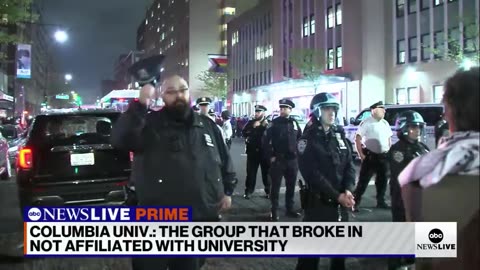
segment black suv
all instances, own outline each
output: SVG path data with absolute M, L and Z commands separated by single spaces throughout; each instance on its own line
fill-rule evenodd
M 37 116 L 34 120 L 25 143 L 19 151 L 17 161 L 17 182 L 21 209 L 26 206 L 52 206 L 70 204 L 87 204 L 117 201 L 121 203 L 124 199 L 123 187 L 127 184 L 131 169 L 130 153 L 113 148 L 110 143 L 110 133 L 113 125 L 120 115 L 117 111 L 96 111 L 77 111 L 65 113 L 54 113 Z

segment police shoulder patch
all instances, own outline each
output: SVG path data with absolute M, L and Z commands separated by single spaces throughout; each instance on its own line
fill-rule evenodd
M 297 149 L 300 154 L 303 154 L 307 146 L 307 141 L 306 139 L 302 139 L 298 141 L 297 145 Z
M 404 156 L 402 152 L 398 151 L 394 151 L 393 154 L 393 159 L 398 163 L 402 162 L 404 160 Z

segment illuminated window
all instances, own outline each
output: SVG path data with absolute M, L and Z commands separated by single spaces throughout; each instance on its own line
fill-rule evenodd
M 160 32 L 160 27 L 157 27 L 157 32 Z
M 170 46 L 173 46 L 174 44 L 174 39 L 172 38 L 170 42 Z
M 227 40 L 222 40 L 222 46 L 227 46 Z
M 272 57 L 273 55 L 273 47 L 271 43 L 269 46 L 268 52 L 269 51 L 268 55 L 270 56 L 268 57 Z
M 161 40 L 162 42 L 165 38 L 165 33 L 162 33 L 161 36 Z
M 443 4 L 444 0 L 434 0 L 434 6 L 438 6 Z
M 236 9 L 233 7 L 225 7 L 223 10 L 223 14 L 228 15 L 235 15 Z
M 236 44 L 237 42 L 238 44 L 238 35 L 239 35 L 238 31 L 237 31 L 233 33 L 232 36 L 232 46 Z
M 161 48 L 160 47 L 159 54 L 163 54 L 163 49 Z
M 158 3 L 157 7 L 159 10 L 161 6 L 160 3 Z
M 189 64 L 189 62 L 188 57 L 185 61 L 185 66 L 188 66 Z
M 404 64 L 405 62 L 405 40 L 402 39 L 397 41 L 397 64 Z
M 336 68 L 342 68 L 343 64 L 343 52 L 342 47 L 337 47 L 336 52 Z
M 175 31 L 174 30 L 174 26 L 171 26 L 170 29 L 171 32 Z
M 433 85 L 433 102 L 436 103 L 441 103 L 442 101 L 444 89 L 443 85 Z
M 152 18 L 154 16 L 154 12 L 152 10 L 151 15 Z
M 148 25 L 148 19 L 146 19 L 145 24 Z
M 223 30 L 227 30 L 227 24 L 223 24 L 222 27 Z
M 334 68 L 334 50 L 335 49 L 331 48 L 329 49 L 328 50 L 328 64 L 327 69 L 329 70 L 333 70 Z
M 315 34 L 315 18 L 314 14 L 311 14 L 310 17 L 310 34 L 313 35 Z
M 333 7 L 329 7 L 327 10 L 328 17 L 327 18 L 327 28 L 333 28 L 334 24 L 334 12 Z
M 309 24 L 308 17 L 304 17 L 303 20 L 303 35 L 304 37 L 308 36 L 310 31 L 309 28 Z
M 336 7 L 336 13 L 335 17 L 336 25 L 341 25 L 342 23 L 342 8 L 341 4 L 337 4 Z

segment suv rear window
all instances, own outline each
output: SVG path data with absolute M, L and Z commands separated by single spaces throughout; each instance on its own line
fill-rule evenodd
M 110 141 L 110 135 L 113 123 L 115 122 L 119 115 L 119 114 L 91 114 L 86 115 L 59 115 L 39 116 L 36 120 L 32 132 L 32 139 L 48 145 L 49 147 L 54 146 L 80 145 L 91 144 L 108 144 Z
M 391 126 L 395 126 L 395 121 L 398 115 L 399 114 L 405 111 L 409 110 L 413 110 L 421 114 L 428 126 L 433 126 L 439 121 L 442 119 L 443 108 L 441 107 L 407 107 L 403 108 L 387 108 L 385 116 L 385 120 L 387 120 Z

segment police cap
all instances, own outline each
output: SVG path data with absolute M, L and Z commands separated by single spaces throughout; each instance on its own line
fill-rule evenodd
M 382 101 L 378 101 L 380 102 L 375 103 L 369 107 L 371 108 L 369 109 L 373 109 L 371 110 L 378 108 L 385 108 L 385 106 L 383 102 Z
M 291 109 L 295 108 L 295 105 L 291 100 L 287 99 L 282 99 L 280 100 L 279 101 L 279 107 L 289 107 Z
M 197 112 L 197 111 L 201 110 L 197 107 L 199 106 L 193 105 L 195 106 L 192 106 L 193 111 Z
M 208 115 L 212 116 L 216 116 L 215 111 L 213 109 L 209 109 L 208 111 Z
M 133 64 L 128 70 L 129 72 L 135 79 L 141 87 L 147 84 L 157 85 L 156 84 L 160 79 L 161 70 L 161 66 L 165 58 L 165 55 L 154 55 L 156 56 L 149 57 L 141 60 Z
M 209 97 L 200 97 L 202 98 L 198 98 L 196 102 L 198 106 L 199 105 L 210 105 L 212 101 Z
M 261 105 L 255 105 L 255 112 L 260 112 L 267 111 L 267 108 L 265 106 Z

